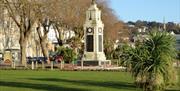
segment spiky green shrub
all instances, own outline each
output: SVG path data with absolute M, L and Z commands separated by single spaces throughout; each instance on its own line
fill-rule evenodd
M 171 82 L 176 80 L 176 73 L 173 67 L 173 59 L 174 59 L 176 54 L 175 45 L 175 37 L 166 32 L 161 32 L 153 31 L 155 32 L 150 32 L 147 38 L 147 39 L 140 43 L 137 43 L 135 48 L 130 48 L 129 52 L 127 52 L 128 56 L 128 59 L 124 60 L 125 62 L 126 63 L 131 66 L 131 70 L 132 74 L 136 80 L 137 86 L 145 88 L 144 89 L 144 91 L 159 91 L 163 90 L 169 85 L 173 83 L 174 82 Z

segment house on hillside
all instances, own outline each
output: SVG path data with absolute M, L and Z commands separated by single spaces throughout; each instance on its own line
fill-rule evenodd
M 144 26 L 142 27 L 137 29 L 137 30 L 136 34 L 133 34 L 132 38 L 132 42 L 140 41 L 141 42 L 145 39 L 147 38 L 148 28 Z

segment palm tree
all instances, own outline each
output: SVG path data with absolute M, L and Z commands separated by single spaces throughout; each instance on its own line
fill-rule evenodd
M 137 45 L 136 44 L 136 48 L 132 48 L 130 52 L 129 53 L 129 60 L 127 60 L 127 63 L 131 64 L 132 71 L 131 69 L 132 74 L 136 79 L 136 83 L 138 83 L 137 85 L 144 88 L 145 91 L 152 91 L 163 90 L 167 84 L 171 83 L 171 82 L 174 77 L 175 80 L 174 73 L 175 73 L 173 67 L 173 57 L 174 59 L 176 54 L 175 45 L 175 39 L 173 36 L 166 32 L 162 32 L 154 31 L 152 32 L 150 32 L 147 39 Z

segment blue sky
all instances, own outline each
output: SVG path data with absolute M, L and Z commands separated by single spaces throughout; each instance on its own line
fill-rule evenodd
M 163 22 L 163 17 L 165 17 L 166 22 L 173 22 L 180 23 L 180 0 L 110 0 L 110 5 L 111 7 L 115 12 L 118 16 L 119 19 L 125 21 L 125 22 L 130 21 L 143 20 L 150 21 L 154 21 Z

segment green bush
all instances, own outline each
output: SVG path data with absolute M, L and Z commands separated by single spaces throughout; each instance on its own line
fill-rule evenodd
M 70 63 L 76 59 L 77 57 L 77 56 L 73 49 L 66 47 L 59 47 L 58 49 L 57 47 L 56 55 L 58 55 L 62 56 L 65 63 Z

